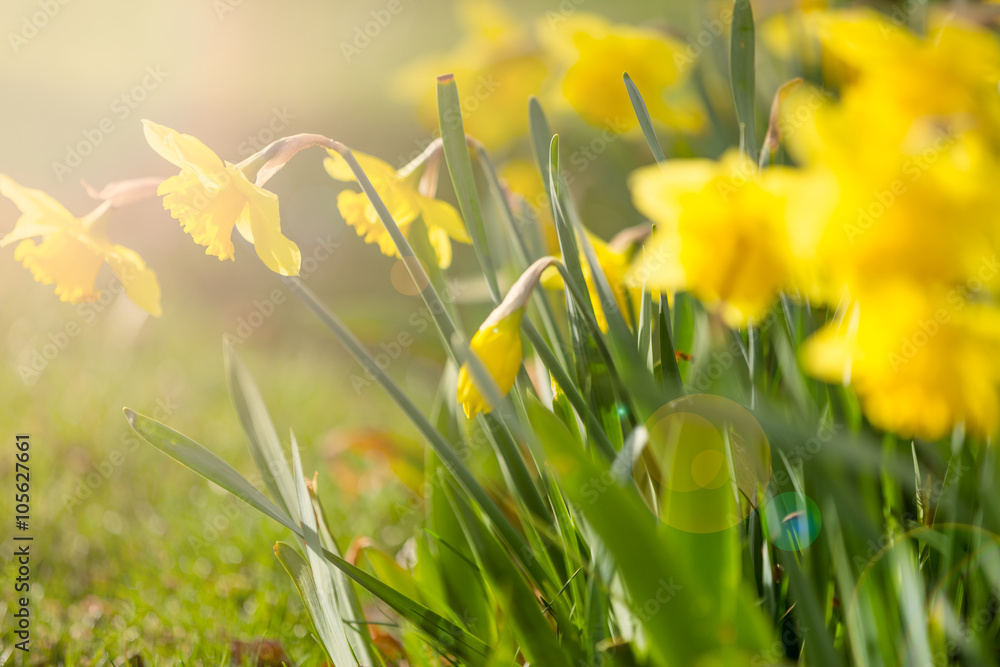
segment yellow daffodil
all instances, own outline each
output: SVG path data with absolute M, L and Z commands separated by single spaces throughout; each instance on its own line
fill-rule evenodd
M 997 85 L 1000 78 L 1000 41 L 993 32 L 938 12 L 931 12 L 927 35 L 921 38 L 907 30 L 901 23 L 870 10 L 857 9 L 816 13 L 819 41 L 823 49 L 857 72 L 868 92 L 878 91 L 911 118 L 926 115 L 949 116 L 956 114 L 968 115 L 983 130 L 989 131 L 995 139 L 1000 139 L 1000 98 L 997 94 Z
M 839 186 L 839 196 L 817 244 L 817 270 L 823 274 L 825 284 L 819 297 L 836 303 L 845 292 L 857 297 L 888 279 L 905 279 L 926 287 L 959 285 L 979 271 L 984 253 L 1000 251 L 1000 196 L 995 185 L 1000 177 L 1000 163 L 981 133 L 940 124 L 938 117 L 910 119 L 892 100 L 866 87 L 848 89 L 838 104 L 826 102 L 811 107 L 800 99 L 817 99 L 807 90 L 795 92 L 787 108 L 786 143 L 797 160 Z M 797 124 L 789 119 L 807 119 Z
M 631 254 L 628 249 L 615 247 L 588 232 L 587 235 L 594 249 L 598 263 L 616 299 L 617 304 L 627 323 L 630 321 L 629 289 L 626 283 L 626 277 L 630 264 Z M 590 264 L 585 254 L 581 250 L 580 261 L 589 295 L 598 325 L 603 333 L 608 331 L 607 318 L 601 303 Z M 546 289 L 554 290 L 563 289 L 564 283 L 561 274 L 556 270 L 550 268 L 543 276 L 541 282 Z
M 452 255 L 451 241 L 470 243 L 470 238 L 458 211 L 446 202 L 423 195 L 419 192 L 415 173 L 403 175 L 378 158 L 356 152 L 354 155 L 403 234 L 407 235 L 410 226 L 419 215 L 427 227 L 428 236 L 437 256 L 438 264 L 443 268 L 450 266 Z M 338 194 L 338 209 L 345 220 L 368 243 L 377 244 L 384 255 L 394 256 L 398 253 L 394 243 L 364 192 L 345 190 Z M 338 181 L 355 182 L 354 175 L 344 158 L 334 150 L 328 150 L 330 156 L 323 162 L 329 175 Z
M 450 53 L 419 59 L 399 72 L 394 87 L 404 98 L 416 102 L 418 118 L 431 129 L 439 126 L 434 80 L 436 76 L 449 72 L 454 74 L 461 102 L 465 131 L 493 151 L 527 135 L 528 127 L 527 102 L 530 96 L 539 94 L 543 82 L 549 72 L 538 46 L 533 42 L 530 30 L 499 3 L 491 1 L 476 0 L 458 4 L 459 18 L 465 37 Z
M 179 174 L 165 180 L 156 192 L 163 197 L 164 208 L 183 224 L 185 232 L 191 235 L 195 242 L 206 247 L 206 254 L 217 256 L 221 260 L 234 259 L 234 247 L 231 239 L 234 226 L 245 239 L 253 244 L 260 259 L 273 271 L 282 275 L 298 275 L 301 261 L 300 248 L 281 233 L 278 199 L 276 195 L 252 183 L 238 166 L 224 161 L 197 139 L 144 119 L 145 136 L 149 144 L 160 156 L 181 169 Z
M 768 310 L 779 291 L 804 281 L 802 265 L 815 242 L 812 215 L 806 215 L 808 206 L 817 215 L 834 195 L 825 185 L 786 168 L 773 168 L 760 172 L 748 158 L 732 150 L 718 162 L 707 160 L 678 160 L 637 170 L 629 181 L 636 208 L 654 222 L 656 229 L 627 275 L 630 283 L 665 292 L 689 290 L 707 304 L 718 307 L 727 323 L 735 327 L 760 318 Z
M 820 330 L 802 349 L 804 367 L 811 373 L 830 382 L 849 384 L 855 389 L 870 420 L 875 425 L 901 435 L 935 439 L 948 435 L 956 424 L 963 423 L 970 432 L 983 436 L 995 434 L 1000 424 L 1000 309 L 968 299 L 966 292 L 956 289 L 928 293 L 905 282 L 894 282 L 873 291 L 847 309 L 844 317 Z
M 487 319 L 473 337 L 470 343 L 470 349 L 480 359 L 487 370 L 496 382 L 502 394 L 508 393 L 513 385 L 522 363 L 522 347 L 520 332 L 523 310 L 519 309 L 505 317 Z M 490 408 L 475 384 L 467 364 L 462 364 L 457 383 L 457 397 L 464 410 L 466 417 L 470 419 L 480 412 L 489 412 Z
M 620 133 L 636 127 L 638 123 L 622 78 L 627 72 L 644 98 L 651 117 L 670 127 L 685 131 L 697 131 L 704 125 L 705 116 L 695 98 L 683 87 L 693 62 L 686 45 L 656 30 L 613 24 L 596 15 L 578 13 L 554 23 L 547 21 L 539 27 L 539 36 L 555 59 L 564 63 L 566 68 L 561 89 L 565 99 L 588 123 Z
M 22 213 L 13 230 L 0 241 L 0 247 L 19 241 L 15 251 L 15 259 L 23 264 L 38 282 L 47 285 L 55 283 L 55 291 L 62 301 L 72 303 L 95 301 L 101 296 L 95 285 L 98 273 L 103 264 L 107 263 L 121 282 L 127 295 L 131 300 L 154 316 L 161 315 L 160 288 L 155 274 L 135 251 L 108 241 L 107 225 L 112 203 L 107 201 L 82 218 L 77 218 L 45 192 L 24 187 L 5 175 L 0 175 L 0 194 L 12 201 Z M 42 238 L 37 244 L 35 238 Z
M 470 342 L 470 350 L 483 364 L 496 383 L 502 396 L 511 391 L 521 367 L 523 351 L 520 335 L 520 331 L 524 310 L 531 295 L 545 270 L 558 260 L 552 257 L 543 257 L 532 264 L 512 286 L 503 300 L 484 321 Z M 471 419 L 481 412 L 488 413 L 491 409 L 475 381 L 467 364 L 462 364 L 457 381 L 457 399 L 462 406 L 467 418 Z

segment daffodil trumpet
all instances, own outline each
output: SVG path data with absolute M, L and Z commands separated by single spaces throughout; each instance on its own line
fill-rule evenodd
M 561 265 L 558 259 L 551 257 L 544 257 L 535 261 L 516 281 L 501 302 L 484 321 L 472 338 L 466 360 L 460 368 L 457 384 L 457 398 L 469 420 L 481 412 L 488 413 L 495 409 L 513 386 L 522 364 L 523 349 L 520 336 L 520 332 L 524 310 L 544 271 L 550 266 Z
M 439 156 L 438 144 L 430 147 L 402 170 L 397 170 L 377 157 L 349 151 L 337 141 L 327 148 L 329 157 L 323 162 L 328 174 L 337 181 L 356 182 L 362 186 L 362 192 L 343 190 L 338 194 L 337 207 L 345 221 L 368 243 L 377 245 L 382 253 L 389 256 L 408 257 L 400 238 L 404 238 L 410 227 L 419 216 L 423 221 L 439 267 L 447 268 L 452 262 L 452 241 L 465 244 L 472 242 L 459 212 L 450 204 L 435 197 Z M 417 182 L 416 168 L 425 163 L 427 167 L 424 177 Z

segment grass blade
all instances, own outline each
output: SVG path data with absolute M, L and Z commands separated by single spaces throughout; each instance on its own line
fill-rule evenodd
M 257 386 L 231 344 L 227 341 L 224 345 L 224 362 L 229 383 L 229 390 L 240 421 L 249 443 L 249 447 L 257 468 L 272 495 L 293 519 L 298 520 L 299 514 L 294 482 L 278 436 Z
M 640 93 L 628 73 L 624 73 L 623 78 L 632 105 L 641 128 L 651 151 L 657 162 L 665 162 L 666 158 L 657 138 L 645 103 Z
M 741 146 L 752 160 L 757 164 L 758 152 L 756 133 L 755 98 L 755 31 L 753 14 L 750 0 L 735 0 L 732 25 L 730 60 L 730 71 L 733 97 L 737 116 L 741 130 Z
M 132 429 L 150 444 L 185 466 L 226 490 L 252 507 L 294 532 L 299 533 L 299 529 L 294 520 L 283 510 L 278 507 L 231 466 L 206 448 L 183 435 L 156 421 L 125 407 L 124 412 Z

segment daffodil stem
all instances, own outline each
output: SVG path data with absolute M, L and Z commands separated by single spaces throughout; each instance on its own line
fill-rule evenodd
M 498 176 L 494 167 L 484 148 L 480 146 L 477 151 L 480 163 L 490 184 L 494 198 L 497 200 L 503 218 L 507 222 L 510 234 L 514 241 L 513 246 L 524 268 L 530 265 L 533 259 L 525 244 L 524 240 L 518 232 L 518 225 L 507 200 L 503 193 Z M 544 327 L 555 347 L 556 355 L 562 364 L 566 364 L 562 352 L 563 340 L 556 324 L 554 311 L 544 293 L 536 293 L 536 301 L 539 305 L 539 313 Z
M 421 294 L 436 323 L 450 358 L 459 365 L 468 359 L 480 365 L 479 359 L 471 360 L 466 339 L 457 329 L 427 272 L 419 262 L 404 262 L 415 284 L 427 286 Z M 338 142 L 334 142 L 334 148 L 343 156 L 385 227 L 391 236 L 401 257 L 416 257 L 415 253 L 351 151 Z M 513 487 L 526 502 L 531 510 L 543 517 L 549 518 L 547 509 L 532 481 L 520 453 L 504 447 L 502 441 L 494 441 L 495 451 L 509 472 Z M 498 407 L 503 400 L 499 390 L 487 372 L 488 383 L 477 381 L 488 393 L 489 402 Z M 506 431 L 502 435 L 513 440 L 506 419 L 499 420 Z
M 379 195 L 349 148 L 338 142 L 333 142 L 332 147 L 344 158 L 382 223 L 392 239 L 401 258 L 417 258 L 411 246 L 401 231 Z M 456 360 L 455 352 L 453 348 L 452 341 L 458 330 L 451 318 L 446 307 L 423 266 L 419 261 L 402 261 L 415 284 L 428 286 L 420 292 L 421 296 L 431 313 L 450 358 Z
M 470 140 L 465 133 L 459 96 L 454 76 L 449 74 L 438 78 L 437 89 L 438 115 L 446 162 L 462 215 L 467 224 L 476 254 L 487 282 L 491 297 L 496 304 L 500 303 L 501 295 L 487 237 L 469 151 Z
M 577 389 L 572 379 L 556 358 L 538 331 L 528 320 L 524 320 L 522 328 L 545 365 L 549 370 L 573 407 L 582 418 L 601 452 L 609 462 L 614 461 L 617 453 L 607 436 L 601 423 L 594 414 L 584 398 Z
M 304 302 L 353 357 L 366 369 L 400 407 L 430 444 L 445 466 L 463 488 L 475 501 L 489 518 L 502 538 L 538 584 L 542 585 L 547 580 L 547 576 L 533 556 L 530 547 L 509 521 L 495 502 L 478 482 L 452 447 L 390 376 L 381 369 L 364 346 L 354 335 L 297 277 L 284 277 L 285 281 L 296 295 Z

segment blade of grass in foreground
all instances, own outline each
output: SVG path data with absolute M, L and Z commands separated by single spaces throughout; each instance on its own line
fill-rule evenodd
M 661 163 L 667 160 L 657 138 L 645 103 L 637 88 L 628 73 L 624 73 L 623 78 L 632 105 L 648 145 L 655 159 Z
M 318 527 L 309 492 L 305 484 L 300 455 L 296 440 L 292 434 L 291 442 L 292 465 L 300 516 L 305 535 L 304 540 L 309 565 L 317 604 L 316 613 L 311 615 L 326 648 L 334 664 L 358 664 L 358 660 L 370 662 L 367 651 L 355 658 L 348 636 L 357 630 L 344 624 L 342 608 L 346 603 L 338 598 L 331 570 L 322 555 L 322 548 L 319 541 Z
M 125 415 L 134 431 L 150 444 L 208 480 L 216 484 L 283 526 L 302 539 L 306 539 L 306 532 L 232 467 L 206 448 L 164 425 L 128 408 L 124 408 Z M 490 648 L 477 637 L 388 586 L 371 575 L 321 546 L 320 551 L 324 558 L 419 628 L 439 647 L 457 654 L 472 665 L 482 665 Z
M 227 371 L 230 393 L 244 431 L 247 437 L 254 461 L 272 495 L 292 518 L 297 520 L 299 515 L 294 482 L 279 439 L 257 386 L 228 340 L 224 345 L 224 363 Z
M 756 165 L 758 158 L 755 112 L 755 31 L 753 14 L 750 0 L 735 0 L 732 24 L 730 60 L 730 69 L 733 97 L 738 120 L 741 128 L 741 146 L 750 158 Z
M 437 94 L 439 121 L 446 162 L 460 208 L 473 241 L 473 245 L 488 285 L 491 297 L 496 305 L 500 302 L 501 297 L 484 223 L 469 152 L 469 145 L 464 129 L 461 106 L 456 83 L 452 73 L 437 78 Z
M 345 348 L 368 371 L 404 412 L 427 440 L 449 471 L 482 509 L 508 546 L 540 586 L 546 585 L 547 577 L 531 554 L 530 548 L 497 504 L 481 485 L 452 447 L 390 376 L 383 371 L 352 332 L 331 312 L 318 299 L 299 278 L 283 278 L 295 292 Z

